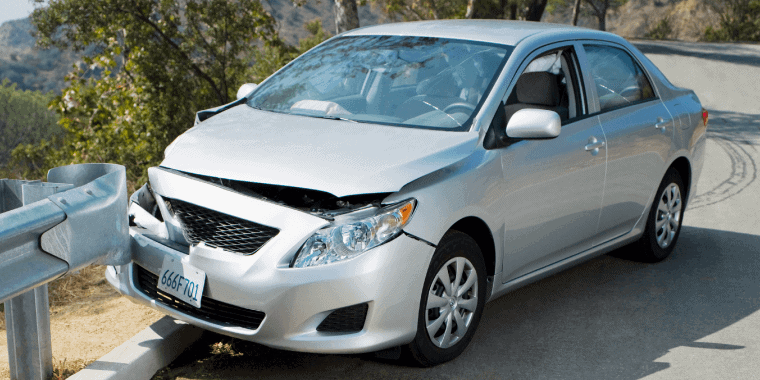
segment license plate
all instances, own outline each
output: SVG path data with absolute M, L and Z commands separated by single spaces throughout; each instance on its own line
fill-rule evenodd
M 160 272 L 157 287 L 161 290 L 197 308 L 201 308 L 201 302 L 205 281 L 205 272 L 177 259 L 165 256 L 163 261 L 163 265 Z

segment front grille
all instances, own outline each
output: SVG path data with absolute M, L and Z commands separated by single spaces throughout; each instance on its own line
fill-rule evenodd
M 278 229 L 270 227 L 235 217 L 176 199 L 165 198 L 168 202 L 173 213 L 180 224 L 188 241 L 193 244 L 203 242 L 208 246 L 248 255 L 253 254 L 268 241 L 279 233 Z
M 368 309 L 368 303 L 364 303 L 338 309 L 330 313 L 320 324 L 317 328 L 317 331 L 324 332 L 341 332 L 343 333 L 358 332 L 363 329 Z
M 196 308 L 162 291 L 157 288 L 158 280 L 158 276 L 152 273 L 136 264 L 133 264 L 136 288 L 149 297 L 154 299 L 162 304 L 182 313 L 217 324 L 226 324 L 255 330 L 259 327 L 265 316 L 263 312 L 243 308 L 212 299 L 204 296 L 201 301 L 201 308 Z

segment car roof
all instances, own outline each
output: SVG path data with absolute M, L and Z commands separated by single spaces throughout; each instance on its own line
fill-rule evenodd
M 374 35 L 388 35 L 413 36 L 460 39 L 510 45 L 514 46 L 527 37 L 548 31 L 559 32 L 576 33 L 582 31 L 590 33 L 590 29 L 583 28 L 566 25 L 537 22 L 502 20 L 477 20 L 458 19 L 452 20 L 425 21 L 383 24 L 355 29 L 345 33 L 341 36 Z

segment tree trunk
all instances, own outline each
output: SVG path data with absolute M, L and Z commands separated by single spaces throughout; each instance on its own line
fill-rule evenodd
M 575 0 L 574 9 L 573 7 L 572 25 L 576 27 L 577 23 L 579 15 L 579 10 L 581 2 L 581 0 Z
M 532 0 L 529 5 L 525 16 L 527 21 L 540 21 L 547 4 L 547 0 Z
M 512 3 L 509 7 L 510 10 L 509 17 L 510 20 L 516 20 L 517 18 L 517 5 L 516 3 Z
M 586 3 L 590 5 L 593 8 L 594 12 L 598 19 L 598 26 L 599 30 L 604 31 L 606 30 L 606 13 L 609 8 L 610 4 L 610 0 L 603 0 L 598 3 L 595 3 L 594 0 L 586 0 Z
M 335 0 L 336 12 L 336 16 L 335 20 L 336 24 L 336 33 L 342 33 L 359 27 L 359 20 L 356 0 Z

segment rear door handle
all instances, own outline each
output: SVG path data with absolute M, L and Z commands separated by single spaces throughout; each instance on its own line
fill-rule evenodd
M 660 129 L 663 131 L 667 130 L 666 129 L 667 124 L 671 123 L 670 122 L 670 120 L 665 120 L 661 117 L 658 117 L 655 126 L 655 128 Z

